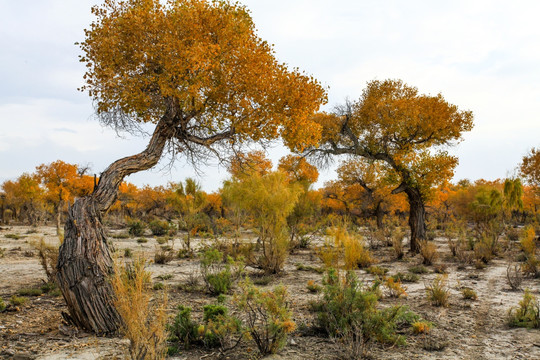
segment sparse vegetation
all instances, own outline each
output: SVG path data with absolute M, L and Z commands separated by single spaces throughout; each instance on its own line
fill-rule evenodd
M 437 306 L 448 307 L 449 303 L 449 299 L 450 291 L 447 286 L 447 275 L 438 275 L 431 283 L 425 286 L 428 299 L 432 305 Z
M 514 327 L 518 327 L 533 328 L 540 329 L 540 301 L 526 288 L 522 299 L 519 303 L 519 306 L 515 308 L 511 308 L 508 313 L 508 322 L 509 326 Z

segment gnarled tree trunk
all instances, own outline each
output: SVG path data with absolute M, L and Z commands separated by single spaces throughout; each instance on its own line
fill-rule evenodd
M 420 242 L 426 238 L 425 211 L 425 207 L 424 202 L 419 190 L 411 187 L 406 187 L 405 192 L 407 195 L 410 209 L 409 212 L 409 224 L 411 232 L 410 247 L 411 252 L 416 253 L 420 252 Z
M 57 270 L 57 281 L 68 306 L 70 318 L 74 324 L 81 328 L 100 334 L 110 334 L 117 331 L 122 321 L 113 304 L 113 292 L 108 280 L 113 271 L 113 264 L 106 241 L 105 233 L 101 220 L 101 216 L 115 202 L 120 184 L 127 175 L 153 167 L 159 160 L 167 141 L 173 137 L 177 118 L 170 108 L 158 123 L 148 146 L 144 151 L 136 155 L 120 159 L 109 166 L 102 174 L 96 187 L 91 195 L 77 200 L 70 210 L 65 226 L 64 241 L 60 248 Z

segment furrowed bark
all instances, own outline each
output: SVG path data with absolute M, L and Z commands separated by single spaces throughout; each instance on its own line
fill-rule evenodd
M 57 269 L 57 281 L 68 307 L 70 320 L 78 327 L 103 335 L 116 333 L 122 321 L 113 304 L 113 292 L 108 280 L 113 271 L 113 262 L 107 245 L 105 233 L 101 220 L 102 214 L 108 210 L 116 200 L 119 187 L 124 178 L 130 174 L 153 167 L 160 159 L 167 141 L 175 135 L 175 115 L 169 110 L 158 123 L 147 148 L 141 153 L 118 160 L 109 166 L 102 174 L 96 187 L 91 195 L 78 199 L 69 211 L 65 227 L 64 241 L 60 248 Z

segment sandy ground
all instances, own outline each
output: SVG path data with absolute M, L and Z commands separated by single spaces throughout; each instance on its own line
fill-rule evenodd
M 484 269 L 477 269 L 472 266 L 462 268 L 451 258 L 444 239 L 436 239 L 441 257 L 440 263 L 447 264 L 448 282 L 451 291 L 449 308 L 431 306 L 426 297 L 425 286 L 437 276 L 429 266 L 429 274 L 420 275 L 420 282 L 406 284 L 408 297 L 396 299 L 381 299 L 381 306 L 400 304 L 406 305 L 435 325 L 429 335 L 413 335 L 407 332 L 407 345 L 403 347 L 385 347 L 375 344 L 370 351 L 373 359 L 540 359 L 540 331 L 507 327 L 505 320 L 508 310 L 517 305 L 523 293 L 510 291 L 506 278 L 506 267 L 516 254 L 508 254 L 503 258 L 496 259 Z M 127 359 L 127 341 L 122 339 L 97 337 L 78 331 L 62 322 L 61 312 L 66 310 L 62 297 L 54 293 L 29 297 L 26 303 L 17 307 L 12 307 L 0 314 L 0 358 L 13 359 Z M 46 278 L 33 244 L 43 238 L 48 243 L 58 243 L 54 228 L 50 227 L 33 228 L 21 226 L 9 226 L 0 230 L 0 249 L 4 249 L 0 262 L 0 297 L 6 302 L 21 289 L 41 286 Z M 320 284 L 323 276 L 315 272 L 296 270 L 296 263 L 318 267 L 322 265 L 311 248 L 297 251 L 288 258 L 283 275 L 273 278 L 268 288 L 281 283 L 286 285 L 291 295 L 291 305 L 296 323 L 310 326 L 315 320 L 315 315 L 309 311 L 309 301 L 318 299 L 319 295 L 310 293 L 306 288 L 307 280 L 313 280 Z M 198 274 L 198 261 L 194 259 L 176 259 L 164 265 L 149 264 L 154 281 L 164 282 L 169 288 L 169 303 L 171 318 L 178 304 L 189 304 L 193 309 L 194 318 L 201 317 L 202 305 L 215 302 L 214 298 L 202 291 L 187 292 L 178 289 L 179 284 L 185 283 L 190 274 Z M 326 338 L 303 332 L 296 332 L 291 337 L 287 347 L 271 359 L 342 359 L 341 345 Z M 421 262 L 420 258 L 407 256 L 401 261 L 393 261 L 389 247 L 374 251 L 380 266 L 390 269 L 389 274 L 406 273 L 408 268 Z M 135 238 L 111 239 L 121 255 L 128 248 L 135 252 L 142 252 L 152 259 L 159 246 L 155 238 L 147 237 L 148 243 L 138 243 Z M 218 354 L 200 348 L 182 352 L 173 359 L 214 359 Z M 257 358 L 252 346 L 247 345 L 230 354 L 229 359 L 250 359 Z M 523 285 L 538 296 L 540 292 L 540 279 L 525 279 Z M 464 300 L 458 290 L 462 287 L 471 287 L 478 295 L 478 300 Z M 359 269 L 356 274 L 367 283 L 375 278 Z M 429 344 L 441 345 L 442 351 L 427 350 Z M 163 281 L 156 277 L 167 274 L 172 275 L 170 279 Z M 19 239 L 7 238 L 8 234 L 20 235 Z M 182 243 L 176 239 L 174 246 L 178 250 Z M 124 231 L 111 230 L 111 234 Z

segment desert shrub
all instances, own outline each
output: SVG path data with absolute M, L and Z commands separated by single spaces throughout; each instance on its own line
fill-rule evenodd
M 519 240 L 520 234 L 518 229 L 514 227 L 510 226 L 506 228 L 505 233 L 506 236 L 509 241 L 513 241 L 514 242 Z
M 403 286 L 400 280 L 396 280 L 395 281 L 393 277 L 389 277 L 384 279 L 382 284 L 386 290 L 385 292 L 386 296 L 390 297 L 391 298 L 398 298 L 402 296 L 407 296 L 406 291 L 406 287 Z
M 6 304 L 5 304 L 3 299 L 1 297 L 0 299 L 0 313 L 4 311 L 6 308 Z
M 206 347 L 219 347 L 221 356 L 238 346 L 242 340 L 244 335 L 241 321 L 238 318 L 228 315 L 228 310 L 225 306 L 218 304 L 214 305 L 207 305 L 203 307 L 203 318 L 204 324 L 199 326 L 198 331 L 200 336 L 202 334 L 202 341 Z
M 289 252 L 289 236 L 287 228 L 287 217 L 294 209 L 302 190 L 301 186 L 297 184 L 290 184 L 285 174 L 278 171 L 262 175 L 256 172 L 238 178 L 226 183 L 223 190 L 224 197 L 228 199 L 234 209 L 248 212 L 251 216 L 263 251 L 258 261 L 258 265 L 268 274 L 277 273 L 281 271 Z
M 198 324 L 194 322 L 191 318 L 191 314 L 192 308 L 180 305 L 177 308 L 178 311 L 172 323 L 168 328 L 171 337 L 168 339 L 173 342 L 181 342 L 184 347 L 187 348 L 191 345 L 198 341 L 199 337 L 198 332 Z
M 153 286 L 153 290 L 162 290 L 166 287 L 165 286 L 164 284 L 160 282 L 155 282 Z
M 305 265 L 301 263 L 296 263 L 295 265 L 297 270 L 302 271 L 309 271 L 314 272 L 320 274 L 324 273 L 325 271 L 324 267 L 316 267 L 309 265 Z
M 514 327 L 536 328 L 539 329 L 540 327 L 540 304 L 539 300 L 526 289 L 524 293 L 523 298 L 520 302 L 518 307 L 510 309 L 508 313 L 508 317 L 507 319 L 509 326 Z
M 536 242 L 535 240 L 536 236 L 535 232 L 534 227 L 529 225 L 525 228 L 523 232 L 523 236 L 521 237 L 520 242 L 522 248 L 524 252 L 528 257 L 533 256 L 535 255 L 536 249 Z
M 390 269 L 377 266 L 370 266 L 364 270 L 370 274 L 382 277 L 383 276 L 389 271 L 389 270 Z
M 425 274 L 429 273 L 429 271 L 426 267 L 422 265 L 417 265 L 419 266 L 414 266 L 409 268 L 408 271 L 414 274 Z
M 346 270 L 350 270 L 367 267 L 374 263 L 375 261 L 370 251 L 364 245 L 359 237 L 351 235 L 347 230 L 345 225 L 339 225 L 327 229 L 327 234 L 331 236 L 331 240 L 327 238 L 324 245 L 318 249 L 318 255 L 325 265 L 326 268 L 335 267 L 339 267 L 341 259 L 343 259 L 343 266 Z
M 312 293 L 316 293 L 320 291 L 321 290 L 321 286 L 317 284 L 316 284 L 314 280 L 309 280 L 307 283 L 306 288 Z
M 128 231 L 130 235 L 135 236 L 141 236 L 143 235 L 146 228 L 146 224 L 140 220 L 129 220 L 127 226 L 128 224 Z
M 410 324 L 419 318 L 405 307 L 397 306 L 386 308 L 381 310 L 377 309 L 378 299 L 377 284 L 373 287 L 368 287 L 359 282 L 354 272 L 348 272 L 343 276 L 333 269 L 329 269 L 323 280 L 323 297 L 315 306 L 318 316 L 318 323 L 321 329 L 330 336 L 339 338 L 344 337 L 348 344 L 356 344 L 355 347 L 365 348 L 368 343 L 372 341 L 395 344 L 404 344 L 404 338 L 397 333 L 397 328 L 404 324 Z
M 429 333 L 431 328 L 431 324 L 429 322 L 423 321 L 415 321 L 417 322 L 413 322 L 411 326 L 414 334 L 424 334 Z
M 395 281 L 399 281 L 403 283 L 403 282 L 414 283 L 419 281 L 419 277 L 417 274 L 411 273 L 404 273 L 398 272 L 398 273 L 392 276 L 392 277 L 394 280 Z
M 223 259 L 223 255 L 218 249 L 210 249 L 202 253 L 200 265 L 201 272 L 208 289 L 211 293 L 216 295 L 228 293 L 237 279 L 242 275 L 244 268 L 244 264 L 242 259 L 235 260 L 231 257 L 228 257 L 224 263 Z
M 395 255 L 398 260 L 402 259 L 404 255 L 404 251 L 403 244 L 404 233 L 402 229 L 400 228 L 396 228 L 396 229 L 392 235 L 391 240 L 392 238 L 392 247 Z
M 164 245 L 166 242 L 167 244 L 168 238 L 164 237 L 158 237 L 160 238 L 156 238 L 156 242 L 160 245 Z
M 511 289 L 515 291 L 520 290 L 523 279 L 521 268 L 521 266 L 517 264 L 513 265 L 509 264 L 506 271 L 507 281 L 510 286 Z
M 446 274 L 447 272 L 447 265 L 445 264 L 435 264 L 433 267 L 435 273 L 442 274 Z
M 423 259 L 423 264 L 426 265 L 431 265 L 435 263 L 435 262 L 438 258 L 438 254 L 436 246 L 433 242 L 427 241 L 423 241 L 419 243 L 420 247 L 420 253 Z
M 10 297 L 10 303 L 14 306 L 18 306 L 22 305 L 26 303 L 28 299 L 25 297 L 21 296 L 21 297 L 15 295 L 12 295 L 11 299 Z
M 250 335 L 262 355 L 271 354 L 275 353 L 285 346 L 288 334 L 294 330 L 296 325 L 291 318 L 291 312 L 288 307 L 288 295 L 285 286 L 279 286 L 269 291 L 262 291 L 253 285 L 247 277 L 242 283 L 240 293 L 236 295 L 235 300 L 240 311 L 244 313 L 246 330 Z
M 154 263 L 157 264 L 166 264 L 173 260 L 175 256 L 174 252 L 172 250 L 164 249 L 159 249 L 154 255 Z
M 165 280 L 169 280 L 174 276 L 171 274 L 164 274 L 157 276 L 157 278 L 163 281 Z
M 477 262 L 482 262 L 487 265 L 493 258 L 496 253 L 495 246 L 492 239 L 488 237 L 483 237 L 480 241 L 476 242 L 474 246 L 474 255 Z
M 137 243 L 141 244 L 149 242 L 148 241 L 148 239 L 144 238 L 139 238 L 135 241 L 137 241 Z
M 164 359 L 166 351 L 165 341 L 166 337 L 166 313 L 167 297 L 164 291 L 160 299 L 151 303 L 151 299 L 153 295 L 151 287 L 151 275 L 145 268 L 146 264 L 144 259 L 138 258 L 130 264 L 115 263 L 115 270 L 110 281 L 114 291 L 114 304 L 123 321 L 121 332 L 130 342 L 129 351 L 132 359 Z
M 463 299 L 476 300 L 477 300 L 478 297 L 476 292 L 471 288 L 466 287 L 460 290 L 463 297 Z
M 447 286 L 447 275 L 438 275 L 432 282 L 432 283 L 425 286 L 428 299 L 432 305 L 436 306 L 440 306 L 447 307 L 449 304 L 449 300 L 448 302 L 450 291 Z
M 148 223 L 148 227 L 153 235 L 156 236 L 162 236 L 167 234 L 169 230 L 169 223 L 166 221 L 161 221 L 156 219 Z
M 58 261 L 59 248 L 60 244 L 56 245 L 50 245 L 45 243 L 44 239 L 40 239 L 39 243 L 32 244 L 38 251 L 38 256 L 40 260 L 40 264 L 45 272 L 49 283 L 55 283 L 57 270 L 56 266 Z
M 17 294 L 21 296 L 40 296 L 44 293 L 43 292 L 41 288 L 24 288 L 17 291 Z

